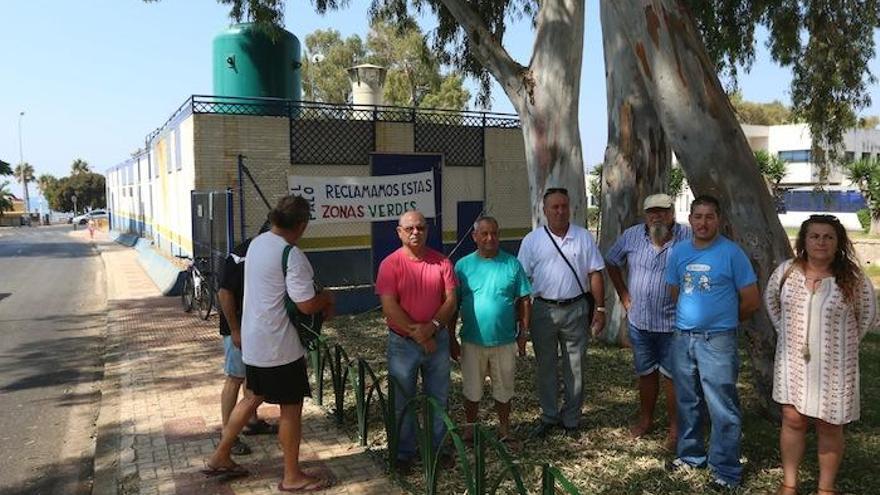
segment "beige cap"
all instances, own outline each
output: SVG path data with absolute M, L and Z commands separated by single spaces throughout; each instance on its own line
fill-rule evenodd
M 646 211 L 652 208 L 671 208 L 673 205 L 673 200 L 669 195 L 665 194 L 655 194 L 647 197 L 644 202 L 643 209 Z

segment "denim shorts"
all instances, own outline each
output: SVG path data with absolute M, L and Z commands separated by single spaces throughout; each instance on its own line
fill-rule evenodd
M 246 371 L 242 358 L 241 349 L 235 346 L 230 335 L 223 336 L 225 354 L 224 373 L 228 376 L 245 379 Z
M 629 337 L 633 352 L 635 370 L 638 376 L 646 376 L 659 369 L 662 374 L 668 378 L 672 377 L 672 357 L 671 348 L 673 332 L 652 332 L 639 329 L 629 323 Z

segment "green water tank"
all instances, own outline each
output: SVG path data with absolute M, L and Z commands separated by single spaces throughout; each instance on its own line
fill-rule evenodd
M 302 91 L 301 78 L 301 46 L 299 41 L 291 32 L 281 29 L 274 36 L 250 23 L 234 24 L 213 39 L 213 87 L 215 96 L 252 97 L 270 97 L 300 100 Z

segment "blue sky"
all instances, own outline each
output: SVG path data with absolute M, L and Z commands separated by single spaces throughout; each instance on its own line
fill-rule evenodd
M 212 93 L 211 46 L 212 38 L 229 24 L 228 9 L 212 0 L 166 0 L 148 4 L 138 0 L 93 0 L 81 1 L 31 0 L 3 2 L 3 27 L 0 31 L 0 52 L 5 62 L 0 84 L 0 158 L 14 164 L 19 162 L 19 121 L 24 159 L 33 165 L 37 175 L 47 173 L 64 177 L 75 157 L 87 160 L 99 173 L 127 158 L 131 152 L 143 145 L 145 135 L 163 123 L 189 95 Z M 580 111 L 580 123 L 586 163 L 590 166 L 601 161 L 606 141 L 606 101 L 598 0 L 588 0 Z M 317 29 L 337 28 L 344 36 L 355 34 L 365 36 L 367 29 L 366 0 L 353 0 L 349 8 L 320 17 L 305 0 L 288 0 L 285 27 L 300 38 Z M 762 47 L 751 73 L 740 78 L 740 86 L 747 100 L 788 102 L 789 72 L 772 64 Z M 507 47 L 516 60 L 527 63 L 531 49 L 532 37 L 528 23 L 513 26 L 507 36 Z M 493 111 L 512 112 L 512 108 L 502 92 L 495 91 Z M 869 115 L 880 114 L 880 91 L 873 87 L 873 106 L 862 113 Z M 880 72 L 876 57 L 871 68 L 876 75 Z M 425 18 L 423 28 L 432 29 L 431 18 Z M 12 191 L 19 195 L 21 188 L 13 184 Z

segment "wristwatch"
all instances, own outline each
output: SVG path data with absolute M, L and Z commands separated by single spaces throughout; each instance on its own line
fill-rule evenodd
M 436 319 L 432 319 L 431 322 L 438 331 L 442 328 L 442 324 Z

